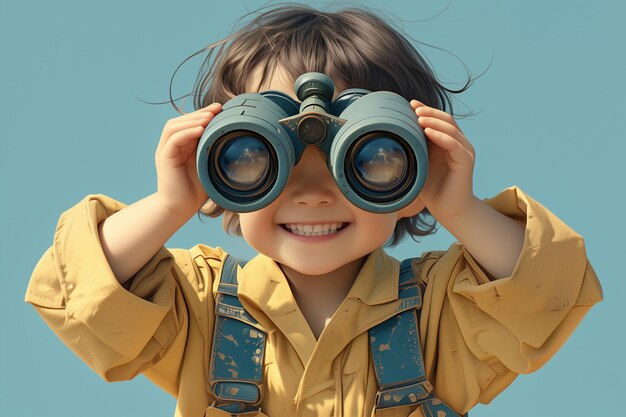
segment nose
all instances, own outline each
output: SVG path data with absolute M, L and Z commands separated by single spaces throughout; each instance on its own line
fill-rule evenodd
M 291 192 L 290 198 L 292 203 L 296 205 L 310 207 L 320 207 L 333 204 L 337 198 L 336 193 L 339 191 L 325 163 L 319 150 L 312 146 L 308 146 L 305 150 L 298 164 L 293 168 L 288 184 L 288 188 Z

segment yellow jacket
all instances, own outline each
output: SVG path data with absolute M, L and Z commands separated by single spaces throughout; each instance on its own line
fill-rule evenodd
M 225 253 L 222 249 L 199 245 L 187 250 L 162 248 L 136 276 L 122 287 L 113 275 L 100 246 L 97 224 L 124 205 L 102 195 L 92 195 L 61 215 L 52 247 L 43 255 L 32 276 L 26 296 L 57 335 L 92 368 L 107 381 L 127 380 L 141 372 L 177 399 L 176 417 L 227 416 L 213 407 L 207 376 L 214 321 L 214 295 Z M 546 209 L 514 187 L 486 202 L 497 210 L 526 224 L 524 248 L 511 277 L 491 282 L 463 247 L 455 243 L 447 251 L 424 253 L 416 271 L 426 286 L 420 320 L 420 333 L 427 376 L 439 397 L 462 415 L 478 402 L 488 403 L 521 373 L 532 372 L 545 363 L 563 344 L 592 305 L 602 299 L 602 289 L 586 257 L 583 239 Z M 295 302 L 286 279 L 275 261 L 259 254 L 239 272 L 239 298 L 247 309 L 268 331 L 264 371 L 264 398 L 259 416 L 370 417 L 378 388 L 369 355 L 368 328 L 396 314 L 399 263 L 380 249 L 370 254 L 349 293 L 317 341 Z M 377 414 L 381 416 L 423 416 L 421 408 L 408 406 Z

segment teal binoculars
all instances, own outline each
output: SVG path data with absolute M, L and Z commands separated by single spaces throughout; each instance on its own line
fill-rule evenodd
M 425 135 L 409 102 L 400 95 L 386 91 L 371 92 L 364 89 L 350 89 L 340 92 L 333 101 L 334 83 L 326 74 L 311 72 L 298 77 L 294 85 L 298 102 L 283 92 L 271 90 L 258 93 L 247 93 L 236 96 L 222 106 L 222 111 L 211 120 L 200 139 L 196 153 L 198 176 L 209 197 L 217 204 L 225 209 L 236 212 L 248 212 L 261 209 L 276 199 L 287 183 L 291 170 L 298 162 L 307 146 L 317 146 L 324 157 L 329 171 L 340 190 L 353 205 L 370 212 L 383 213 L 396 211 L 412 202 L 422 189 L 428 173 L 428 150 Z

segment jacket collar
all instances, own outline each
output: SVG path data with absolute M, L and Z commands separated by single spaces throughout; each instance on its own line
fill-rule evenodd
M 352 287 L 346 297 L 359 300 L 368 305 L 376 305 L 390 302 L 398 299 L 398 292 L 399 262 L 395 259 L 389 256 L 382 248 L 378 248 L 368 256 Z
M 297 305 L 288 282 L 278 264 L 267 256 L 260 254 L 247 263 L 239 272 L 238 296 L 246 309 L 268 330 L 277 327 L 289 340 L 298 354 L 304 367 L 308 362 L 318 344 L 309 326 Z M 347 296 L 347 300 L 354 300 L 359 304 L 366 304 L 362 307 L 382 305 L 397 300 L 399 263 L 380 248 L 370 254 L 366 260 Z M 388 306 L 383 309 L 357 309 L 363 314 L 367 314 L 369 318 L 365 322 L 379 321 L 393 314 L 395 307 Z M 346 344 L 363 329 L 353 329 L 355 334 L 345 334 L 346 339 L 342 345 Z
M 239 294 L 244 295 L 251 301 L 276 313 L 285 314 L 292 310 L 296 305 L 287 280 L 279 266 L 274 260 L 260 253 L 245 265 L 239 275 Z M 363 266 L 359 272 L 346 298 L 359 300 L 369 305 L 376 305 L 386 303 L 397 299 L 398 293 L 398 282 L 399 262 L 387 254 L 381 247 L 369 254 Z

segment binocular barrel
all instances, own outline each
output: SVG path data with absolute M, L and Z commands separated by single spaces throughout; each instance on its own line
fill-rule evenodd
M 209 197 L 222 208 L 237 212 L 247 212 L 257 210 L 271 203 L 284 188 L 291 170 L 298 162 L 306 146 L 318 146 L 325 156 L 328 168 L 338 187 L 351 203 L 364 210 L 379 213 L 396 211 L 412 202 L 422 189 L 428 173 L 428 151 L 425 136 L 408 101 L 395 93 L 383 91 L 375 92 L 359 89 L 346 90 L 332 102 L 334 87 L 331 78 L 319 73 L 307 73 L 296 79 L 295 90 L 301 103 L 280 91 L 241 94 L 228 101 L 205 129 L 197 149 L 198 176 Z

